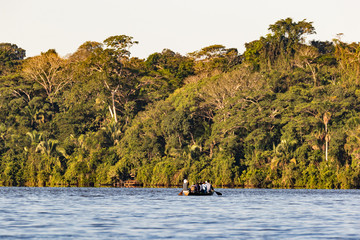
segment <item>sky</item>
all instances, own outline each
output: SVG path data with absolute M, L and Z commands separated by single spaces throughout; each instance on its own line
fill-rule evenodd
M 360 42 L 360 16 L 358 12 L 360 8 L 360 0 L 300 0 L 296 1 L 288 0 L 79 0 L 0 0 L 0 42 L 15 44 L 26 50 L 26 57 L 38 55 L 50 49 L 54 49 L 63 57 L 76 51 L 79 46 L 87 41 L 94 41 L 101 42 L 110 36 L 119 35 L 131 36 L 140 43 L 130 49 L 132 57 L 147 58 L 150 54 L 161 51 L 166 48 L 184 55 L 214 44 L 221 44 L 228 48 L 237 48 L 241 54 L 245 49 L 244 44 L 256 40 L 269 33 L 268 26 L 281 19 L 290 18 L 297 22 L 305 19 L 313 24 L 317 34 L 308 36 L 308 40 L 330 41 L 336 37 L 338 33 L 343 33 L 342 42 Z

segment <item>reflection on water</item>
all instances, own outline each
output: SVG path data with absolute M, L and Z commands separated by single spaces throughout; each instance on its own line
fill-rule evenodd
M 329 239 L 333 238 L 342 239 L 360 239 L 360 221 L 359 190 L 283 190 L 261 189 L 215 189 L 224 194 L 220 196 L 177 196 L 181 189 L 173 188 L 11 188 L 1 187 L 0 192 L 0 238 L 37 238 L 82 239 L 86 238 L 99 239 L 160 239 L 164 238 L 183 239 L 207 239 L 211 238 L 246 239 L 252 238 L 261 239 L 316 239 L 320 238 Z

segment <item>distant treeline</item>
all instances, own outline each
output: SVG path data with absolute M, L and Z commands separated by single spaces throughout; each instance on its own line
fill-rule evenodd
M 134 179 L 145 185 L 178 185 L 185 177 L 191 182 L 207 180 L 218 186 L 331 188 L 360 188 L 360 43 L 343 43 L 340 35 L 332 41 L 305 41 L 305 36 L 316 33 L 312 23 L 305 20 L 296 22 L 289 18 L 280 20 L 269 26 L 269 34 L 246 44 L 246 51 L 240 54 L 237 49 L 213 45 L 183 56 L 168 49 L 152 54 L 146 59 L 130 58 L 130 47 L 139 43 L 129 36 L 123 35 L 109 37 L 102 43 L 89 41 L 81 45 L 76 52 L 65 58 L 61 57 L 52 49 L 38 56 L 25 58 L 25 50 L 12 43 L 0 43 L 0 186 L 96 186 L 100 184 L 115 185 L 122 181 Z

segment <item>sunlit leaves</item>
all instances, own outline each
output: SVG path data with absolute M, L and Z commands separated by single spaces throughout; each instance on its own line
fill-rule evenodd
M 64 87 L 69 84 L 72 79 L 66 60 L 62 59 L 55 51 L 49 50 L 49 51 L 38 56 L 33 57 L 26 60 L 23 70 L 24 76 L 26 78 L 30 81 L 34 81 L 41 85 L 45 91 L 47 96 L 52 103 L 55 98 Z
M 25 58 L 25 50 L 21 48 L 14 44 L 8 43 L 0 43 L 0 76 L 5 74 L 9 72 L 13 72 L 19 64 L 21 60 Z
M 144 184 L 176 185 L 186 178 L 193 182 L 209 180 L 219 186 L 235 184 L 256 187 L 298 187 L 321 188 L 360 187 L 359 114 L 360 110 L 359 71 L 359 44 L 355 43 L 312 41 L 306 44 L 305 36 L 316 33 L 312 23 L 305 20 L 296 22 L 289 18 L 280 20 L 269 26 L 269 34 L 247 44 L 244 54 L 220 44 L 208 46 L 185 56 L 168 49 L 152 54 L 146 59 L 131 58 L 130 48 L 138 43 L 131 36 L 121 35 L 112 36 L 101 42 L 88 41 L 81 45 L 76 52 L 67 57 L 61 57 L 53 50 L 24 60 L 24 51 L 13 44 L 0 44 L 0 184 L 36 186 L 75 185 L 81 186 L 118 185 L 123 181 L 133 178 Z

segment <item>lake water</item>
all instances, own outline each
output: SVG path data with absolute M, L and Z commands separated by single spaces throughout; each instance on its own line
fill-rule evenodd
M 360 190 L 285 190 L 263 189 L 215 189 L 223 194 L 222 196 L 177 196 L 181 189 L 173 188 L 14 188 L 0 187 L 0 238 L 11 239 L 25 238 L 32 239 L 178 239 L 360 239 Z

